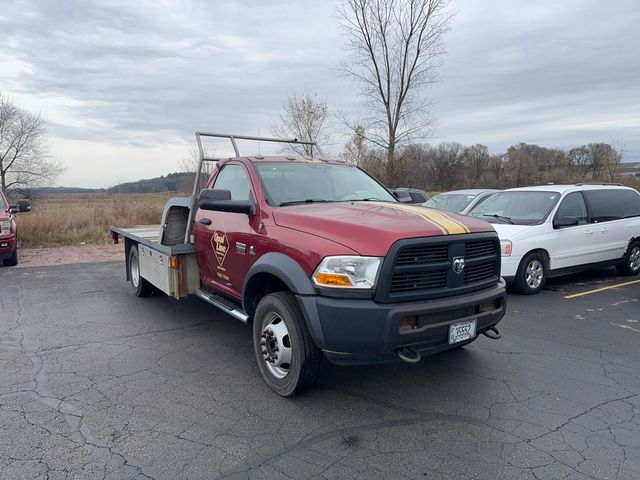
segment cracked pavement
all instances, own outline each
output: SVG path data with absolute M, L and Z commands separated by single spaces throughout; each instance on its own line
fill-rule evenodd
M 538 297 L 509 296 L 508 316 L 501 322 L 502 340 L 493 341 L 483 337 L 465 348 L 426 358 L 416 366 L 401 363 L 364 367 L 339 367 L 327 364 L 317 388 L 294 399 L 281 399 L 262 382 L 253 354 L 249 328 L 195 298 L 177 302 L 162 296 L 137 299 L 125 281 L 122 263 L 0 269 L 0 479 L 437 479 L 640 479 L 640 283 L 570 300 L 562 296 L 621 281 L 612 269 L 553 280 Z

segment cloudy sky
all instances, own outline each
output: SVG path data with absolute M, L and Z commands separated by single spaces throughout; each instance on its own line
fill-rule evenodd
M 23 107 L 42 114 L 48 124 L 51 150 L 68 168 L 58 184 L 69 186 L 102 187 L 179 170 L 178 161 L 186 156 L 196 130 L 268 135 L 286 96 L 310 90 L 326 98 L 332 111 L 342 111 L 356 119 L 363 105 L 353 84 L 338 75 L 337 66 L 343 59 L 343 44 L 335 11 L 336 2 L 328 0 L 152 0 L 50 1 L 3 0 L 0 15 L 0 89 Z M 451 141 L 486 144 L 496 154 L 515 142 L 529 142 L 548 146 L 567 147 L 603 140 L 624 148 L 627 160 L 640 160 L 640 3 L 635 0 L 552 0 L 451 0 L 456 15 L 446 39 L 447 51 L 438 83 L 430 92 L 434 99 L 432 111 L 438 123 L 430 142 Z M 341 150 L 344 133 L 338 121 L 334 122 L 335 153 Z M 218 144 L 215 153 L 225 153 Z

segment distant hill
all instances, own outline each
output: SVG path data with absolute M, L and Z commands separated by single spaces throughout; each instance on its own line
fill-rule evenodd
M 45 187 L 41 189 L 39 187 L 37 191 L 39 195 L 72 194 L 82 194 L 101 193 L 105 193 L 107 189 L 98 189 L 75 187 Z
M 137 181 L 122 183 L 109 188 L 103 188 L 99 189 L 76 187 L 46 187 L 37 189 L 37 195 L 93 194 L 96 193 L 116 193 L 120 194 L 135 193 L 154 193 L 173 192 L 190 193 L 193 185 L 194 177 L 194 173 L 175 172 L 162 176 L 149 179 L 142 179 Z M 24 194 L 9 191 L 17 197 L 22 197 Z
M 109 188 L 104 191 L 107 193 L 150 193 L 173 192 L 189 192 L 193 184 L 194 174 L 181 172 L 175 172 L 164 176 L 123 183 Z

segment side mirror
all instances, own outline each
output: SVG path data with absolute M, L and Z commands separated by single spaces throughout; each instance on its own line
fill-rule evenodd
M 255 213 L 255 207 L 252 201 L 248 200 L 231 200 L 231 195 L 229 190 L 218 190 L 213 189 L 209 190 L 203 190 L 200 195 L 199 202 L 199 208 L 203 210 L 227 212 L 232 213 L 240 213 L 250 215 Z
M 10 206 L 9 209 L 9 213 L 12 214 L 16 214 L 20 211 L 19 210 L 18 206 Z
M 408 192 L 404 191 L 394 191 L 392 192 L 395 198 L 401 203 L 413 203 L 413 200 L 411 196 Z
M 28 200 L 24 199 L 18 201 L 18 205 L 17 207 L 19 212 L 21 213 L 25 213 L 30 212 L 32 208 L 30 203 Z
M 578 219 L 577 217 L 569 216 L 565 216 L 567 217 L 563 217 L 554 219 L 553 223 L 553 227 L 556 228 L 561 228 L 574 226 L 579 225 Z

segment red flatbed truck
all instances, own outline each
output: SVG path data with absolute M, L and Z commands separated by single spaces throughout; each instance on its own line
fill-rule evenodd
M 197 132 L 196 138 L 201 158 L 191 197 L 169 199 L 159 226 L 111 229 L 114 240 L 125 237 L 126 273 L 137 296 L 144 296 L 158 290 L 177 299 L 193 294 L 252 327 L 255 355 L 265 382 L 280 395 L 291 396 L 312 386 L 319 374 L 321 356 L 336 364 L 365 364 L 398 359 L 412 363 L 426 355 L 470 344 L 481 334 L 494 339 L 501 337 L 496 327 L 506 310 L 505 284 L 500 277 L 500 242 L 490 223 L 399 202 L 388 190 L 358 167 L 343 162 L 313 158 L 240 156 L 236 139 L 302 144 L 298 141 Z M 228 138 L 234 147 L 236 157 L 225 159 L 205 158 L 202 142 L 203 137 Z M 203 162 L 213 162 L 216 166 L 204 189 L 198 192 Z

